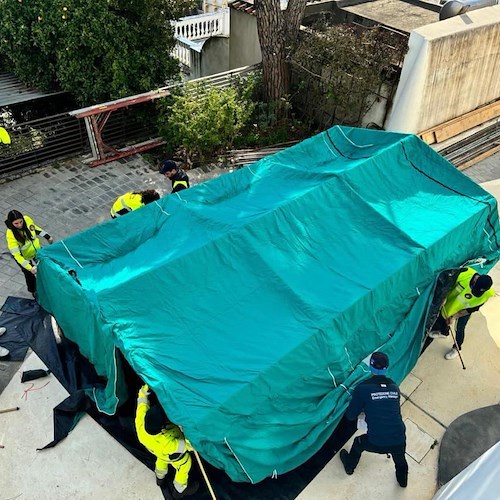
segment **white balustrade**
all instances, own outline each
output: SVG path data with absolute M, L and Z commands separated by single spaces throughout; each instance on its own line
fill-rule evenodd
M 173 23 L 175 32 L 176 39 L 181 37 L 191 40 L 197 40 L 214 36 L 219 36 L 228 37 L 230 33 L 229 30 L 229 9 L 224 9 L 216 12 L 192 16 L 185 17 Z
M 173 51 L 173 56 L 181 62 L 181 64 L 189 68 L 191 67 L 191 49 L 189 43 L 185 43 L 188 42 L 180 39 L 177 39 L 177 43 Z

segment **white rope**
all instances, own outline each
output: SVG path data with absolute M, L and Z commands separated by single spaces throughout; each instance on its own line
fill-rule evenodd
M 420 296 L 421 294 L 421 292 L 420 292 L 418 287 L 416 287 L 417 294 Z
M 272 479 L 276 479 L 278 478 L 278 474 L 276 469 L 274 470 L 273 471 L 273 472 L 271 476 Z
M 179 200 L 185 202 L 183 203 L 188 203 L 188 202 L 180 197 L 179 192 L 174 193 L 176 194 Z
M 341 384 L 341 388 L 342 386 L 348 394 L 351 395 L 351 394 L 350 392 L 344 384 Z
M 252 174 L 253 175 L 258 178 L 261 178 L 258 174 L 254 173 L 249 166 L 247 168 Z
M 325 137 L 325 133 L 324 132 L 322 136 L 324 143 L 325 143 L 327 147 L 333 155 L 335 157 L 339 156 L 335 153 L 335 152 L 331 147 L 329 143 L 328 142 Z
M 167 212 L 164 210 L 163 210 L 162 206 L 157 202 L 159 201 L 155 201 L 155 203 L 166 216 L 170 216 L 171 214 Z
M 68 253 L 70 257 L 74 260 L 79 267 L 83 269 L 83 267 L 78 261 L 72 254 L 68 248 L 67 247 L 63 240 L 60 240 L 60 241 Z
M 374 146 L 372 145 L 374 144 L 364 145 L 360 145 L 356 144 L 347 137 L 340 127 L 338 127 L 338 129 L 345 138 L 348 141 L 354 146 L 360 148 L 366 148 Z
M 332 378 L 333 382 L 335 387 L 339 387 L 338 386 L 336 382 L 335 378 L 329 367 L 327 367 L 329 373 Z
M 487 231 L 486 231 L 484 227 L 483 226 L 483 230 L 487 237 L 488 243 L 491 251 L 493 251 L 493 248 L 492 243 L 490 237 L 490 236 Z
M 350 356 L 346 347 L 344 347 L 346 353 L 351 367 L 351 370 L 354 370 L 354 367 L 351 361 L 351 360 Z
M 227 441 L 226 437 L 224 437 L 224 441 L 227 446 L 235 458 L 242 469 L 249 479 L 252 484 L 255 484 L 253 480 L 246 470 L 245 468 Z

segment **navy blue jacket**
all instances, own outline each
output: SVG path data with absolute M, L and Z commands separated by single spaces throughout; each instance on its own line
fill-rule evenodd
M 361 412 L 365 413 L 368 430 L 367 435 L 369 443 L 379 446 L 385 446 L 400 445 L 405 443 L 405 429 L 400 410 L 400 391 L 396 383 L 387 377 L 376 375 L 359 384 L 352 393 L 352 399 L 346 413 L 346 418 L 354 421 Z

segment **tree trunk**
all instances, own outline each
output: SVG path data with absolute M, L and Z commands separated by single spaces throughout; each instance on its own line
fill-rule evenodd
M 255 0 L 255 6 L 257 18 L 257 25 L 262 56 L 263 79 L 267 102 L 276 102 L 288 99 L 290 81 L 289 68 L 287 62 L 287 51 L 292 41 L 297 37 L 307 0 L 289 0 L 287 10 L 281 12 L 279 0 Z

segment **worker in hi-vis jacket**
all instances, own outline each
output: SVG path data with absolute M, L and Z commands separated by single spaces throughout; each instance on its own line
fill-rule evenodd
M 177 499 L 190 495 L 196 492 L 198 488 L 198 481 L 192 481 L 187 485 L 192 462 L 190 452 L 192 448 L 188 440 L 186 440 L 179 426 L 170 422 L 159 403 L 150 408 L 149 397 L 150 393 L 148 385 L 143 385 L 139 391 L 135 421 L 136 432 L 140 443 L 146 447 L 149 452 L 156 456 L 155 471 L 157 483 L 160 487 L 166 486 L 166 482 L 169 465 L 175 470 L 175 476 L 173 482 L 172 496 Z
M 124 215 L 145 205 L 151 203 L 160 199 L 159 193 L 154 190 L 144 190 L 146 191 L 127 192 L 116 199 L 110 211 L 111 218 L 115 218 L 119 216 Z

